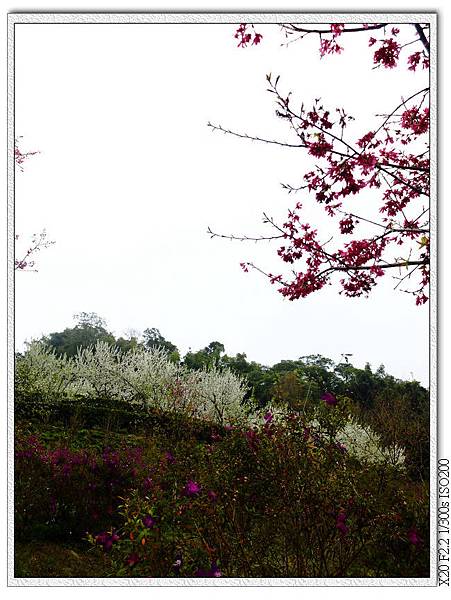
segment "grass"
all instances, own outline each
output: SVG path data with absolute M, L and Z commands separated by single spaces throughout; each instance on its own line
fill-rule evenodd
M 50 447 L 64 445 L 74 450 L 100 450 L 106 446 L 113 448 L 117 448 L 125 443 L 130 447 L 135 447 L 144 445 L 149 439 L 149 435 L 142 433 L 139 434 L 113 431 L 99 428 L 89 428 L 67 427 L 63 424 L 39 424 L 35 422 L 22 422 L 16 426 L 16 433 L 20 433 L 23 435 L 38 435 L 43 442 Z
M 108 559 L 106 555 L 101 556 L 93 553 L 87 545 L 70 545 L 54 542 L 33 541 L 28 543 L 16 543 L 14 551 L 15 563 L 14 577 L 19 578 L 77 578 L 106 577 L 108 569 Z

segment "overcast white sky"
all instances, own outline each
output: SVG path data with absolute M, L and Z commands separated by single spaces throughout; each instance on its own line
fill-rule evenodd
M 317 96 L 333 109 L 341 105 L 361 123 L 355 131 L 365 133 L 378 121 L 374 114 L 391 110 L 402 96 L 421 88 L 421 77 L 400 69 L 371 71 L 372 54 L 363 38 L 345 38 L 345 54 L 319 60 L 316 38 L 280 48 L 281 35 L 276 27 L 258 26 L 265 37 L 260 47 L 237 49 L 233 25 L 22 25 L 16 25 L 16 128 L 24 150 L 41 150 L 16 177 L 16 229 L 19 253 L 32 233 L 45 229 L 55 245 L 38 255 L 38 273 L 16 273 L 16 344 L 72 325 L 74 312 L 98 312 L 116 334 L 155 326 L 182 351 L 202 348 L 214 339 L 223 342 L 229 355 L 244 351 L 249 359 L 268 364 L 317 352 L 338 362 L 342 353 L 352 353 L 355 366 L 384 364 L 388 372 L 403 379 L 415 378 L 428 386 L 428 306 L 416 307 L 412 296 L 393 291 L 394 281 L 388 276 L 366 300 L 340 297 L 335 286 L 293 303 L 286 300 L 256 272 L 244 274 L 238 264 L 247 259 L 272 272 L 281 270 L 275 246 L 213 240 L 206 233 L 208 227 L 223 233 L 269 234 L 262 222 L 263 210 L 280 220 L 300 197 L 286 194 L 279 183 L 298 185 L 309 166 L 303 151 L 254 143 L 209 131 L 208 120 L 242 132 L 287 140 L 285 123 L 274 116 L 273 96 L 266 92 L 266 73 L 281 74 L 280 85 L 308 104 Z

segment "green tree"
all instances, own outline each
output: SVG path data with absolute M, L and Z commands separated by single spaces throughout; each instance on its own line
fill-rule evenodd
M 132 336 L 131 338 L 127 338 L 119 337 L 115 342 L 115 346 L 119 348 L 123 353 L 128 352 L 137 348 L 141 345 L 136 337 Z
M 87 313 L 83 312 L 73 316 L 78 321 L 74 328 L 67 328 L 61 332 L 53 332 L 43 338 L 43 341 L 49 346 L 55 349 L 55 352 L 59 355 L 75 356 L 79 349 L 88 347 L 95 344 L 100 341 L 113 345 L 116 341 L 114 335 L 107 330 L 105 321 L 95 313 Z
M 147 328 L 143 333 L 143 343 L 145 348 L 150 349 L 154 348 L 158 349 L 163 350 L 168 353 L 169 357 L 175 362 L 179 362 L 180 356 L 178 349 L 173 343 L 165 339 L 157 328 Z
M 325 392 L 342 393 L 342 387 L 341 382 L 334 373 L 335 364 L 331 359 L 323 357 L 319 355 L 300 356 L 298 369 L 299 375 L 303 381 L 307 383 L 309 387 L 309 397 L 318 398 Z
M 244 377 L 248 383 L 248 390 L 246 394 L 246 399 L 253 398 L 260 406 L 264 406 L 272 399 L 272 388 L 276 380 L 276 374 L 273 368 L 268 367 L 252 361 L 248 363 L 246 353 L 238 353 L 233 357 L 224 355 L 221 360 L 222 365 L 229 368 L 235 373 Z
M 209 368 L 214 366 L 219 367 L 224 366 L 222 362 L 222 356 L 225 350 L 225 348 L 223 344 L 217 341 L 213 341 L 203 349 L 196 352 L 189 351 L 184 358 L 184 365 L 191 369 L 198 370 L 205 368 Z
M 308 384 L 299 377 L 299 373 L 295 370 L 291 370 L 279 375 L 276 382 L 273 387 L 273 398 L 276 403 L 281 404 L 286 404 L 290 408 L 298 411 L 305 410 L 308 397 Z
M 403 446 L 406 453 L 406 465 L 411 476 L 415 479 L 427 480 L 429 476 L 430 452 L 429 418 L 430 402 L 428 391 L 417 382 L 400 381 L 390 378 L 375 397 L 371 410 L 365 411 L 362 416 L 380 435 L 383 442 L 389 447 L 395 445 Z

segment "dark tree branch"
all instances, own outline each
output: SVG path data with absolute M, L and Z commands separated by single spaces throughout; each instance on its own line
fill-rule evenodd
M 220 131 L 227 134 L 240 138 L 245 139 L 252 141 L 256 141 L 292 148 L 307 148 L 307 145 L 303 144 L 292 144 L 275 140 L 271 140 L 255 136 L 251 136 L 247 134 L 243 134 L 224 128 L 220 125 L 215 125 L 208 121 L 207 126 L 209 127 L 214 131 Z
M 295 32 L 308 34 L 311 33 L 323 34 L 327 34 L 331 33 L 331 29 L 313 29 L 303 27 L 293 24 L 287 24 L 282 26 L 289 31 L 295 31 Z M 379 24 L 369 25 L 366 27 L 352 27 L 346 28 L 346 23 L 342 33 L 352 32 L 367 31 L 381 29 L 387 26 L 389 24 Z
M 207 126 L 209 127 L 214 131 L 219 131 L 243 139 L 271 144 L 289 148 L 308 148 L 307 144 L 293 144 L 286 142 L 276 140 L 272 140 L 234 131 L 223 127 L 220 125 L 215 125 L 208 121 Z M 390 163 L 377 163 L 376 166 L 381 169 L 384 167 L 389 167 L 404 170 L 411 170 L 423 172 L 429 172 L 428 168 L 417 166 L 403 166 Z M 336 150 L 331 150 L 329 153 L 348 159 L 360 154 L 358 152 L 341 139 L 328 132 L 324 132 L 326 133 L 347 146 L 353 153 L 353 156 Z M 318 127 L 322 132 L 324 130 Z
M 417 261 L 412 261 L 409 260 L 405 261 L 392 263 L 369 265 L 365 265 L 355 266 L 357 265 L 337 266 L 329 267 L 317 275 L 321 277 L 329 272 L 340 271 L 357 271 L 370 270 L 377 266 L 379 268 L 385 269 L 392 268 L 405 268 L 416 265 L 420 266 L 429 264 L 429 260 Z
M 270 241 L 276 239 L 280 239 L 286 237 L 285 235 L 279 235 L 266 237 L 262 236 L 257 237 L 253 237 L 245 235 L 243 236 L 239 236 L 231 234 L 229 235 L 225 234 L 221 234 L 213 232 L 209 226 L 206 232 L 212 237 L 210 238 L 218 237 L 223 239 L 227 239 L 237 241 L 252 241 L 256 242 L 261 241 Z
M 423 45 L 428 53 L 429 55 L 430 49 L 430 45 L 424 33 L 423 29 L 420 24 L 414 24 L 415 28 Z

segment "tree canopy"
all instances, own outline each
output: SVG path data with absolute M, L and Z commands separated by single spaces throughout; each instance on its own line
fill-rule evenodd
M 163 337 L 160 332 L 157 328 L 148 328 L 144 330 L 142 335 L 144 347 L 149 348 L 156 348 L 161 349 L 165 351 L 177 362 L 179 361 L 180 357 L 177 347 L 172 343 Z
M 83 312 L 73 316 L 77 321 L 75 327 L 65 329 L 61 332 L 53 332 L 44 337 L 44 342 L 54 349 L 58 355 L 75 356 L 79 350 L 96 344 L 96 342 L 101 341 L 114 345 L 116 341 L 114 336 L 107 330 L 105 321 L 95 313 L 87 313 Z

